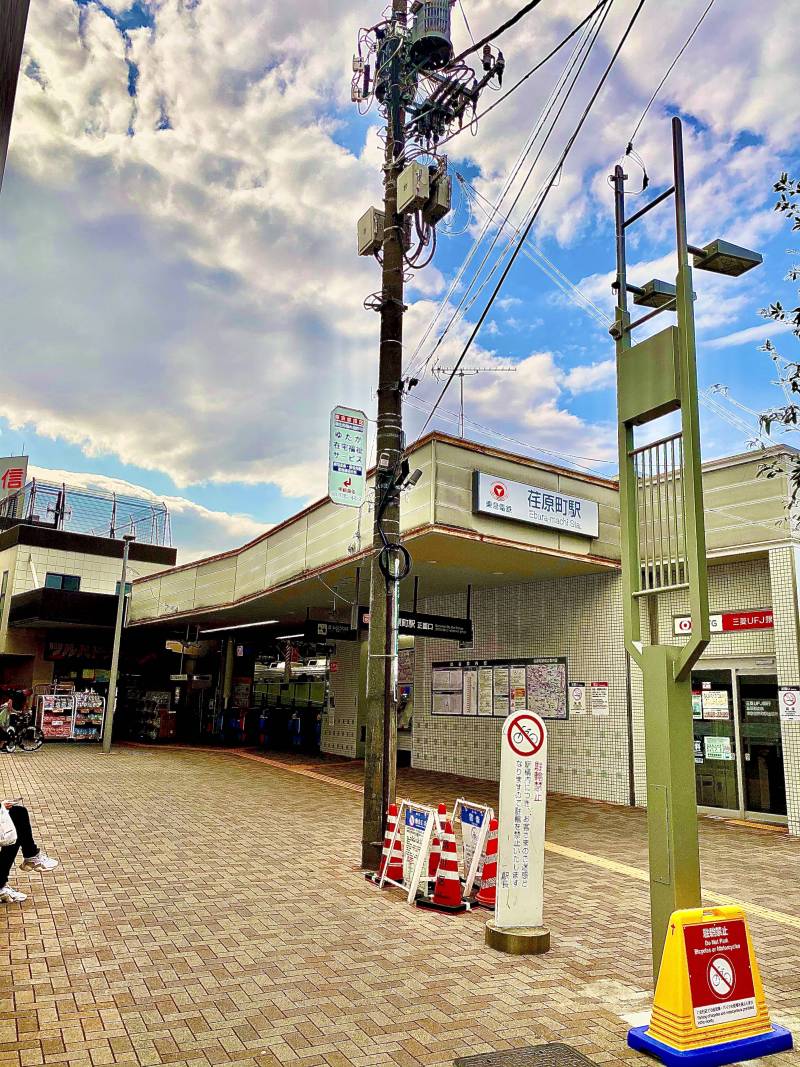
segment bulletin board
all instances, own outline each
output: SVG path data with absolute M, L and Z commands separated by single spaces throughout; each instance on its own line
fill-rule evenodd
M 566 720 L 568 716 L 567 683 L 567 659 L 563 657 L 542 657 L 522 659 L 503 659 L 433 662 L 432 667 L 431 692 L 431 710 L 433 715 L 484 718 L 505 718 L 510 712 L 525 709 L 535 711 L 544 719 Z

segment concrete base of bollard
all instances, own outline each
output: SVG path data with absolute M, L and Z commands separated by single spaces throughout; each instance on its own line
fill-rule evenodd
M 485 926 L 485 942 L 487 946 L 498 951 L 516 955 L 539 954 L 547 952 L 550 948 L 550 930 L 543 927 L 526 927 L 498 928 L 491 919 Z

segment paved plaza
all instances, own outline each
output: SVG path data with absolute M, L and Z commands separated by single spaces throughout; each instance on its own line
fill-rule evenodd
M 108 758 L 95 749 L 48 745 L 38 753 L 0 757 L 0 796 L 22 796 L 33 812 L 40 843 L 64 863 L 52 876 L 12 874 L 12 884 L 30 893 L 27 903 L 0 909 L 0 1067 L 192 1064 L 312 1067 L 450 1065 L 457 1056 L 559 1041 L 577 1048 L 596 1064 L 648 1063 L 625 1047 L 625 1030 L 650 1004 L 645 813 L 556 797 L 549 801 L 545 917 L 552 931 L 552 952 L 541 958 L 500 956 L 483 946 L 484 911 L 452 917 L 411 908 L 398 892 L 370 888 L 358 871 L 360 828 L 360 766 L 329 762 L 265 760 L 252 754 L 122 747 Z M 800 1033 L 800 842 L 780 832 L 703 820 L 702 829 L 704 883 L 710 904 L 731 898 L 747 903 L 772 1017 Z M 401 771 L 399 792 L 420 801 L 496 798 L 493 784 Z M 774 1067 L 800 1063 L 800 1054 L 771 1057 Z

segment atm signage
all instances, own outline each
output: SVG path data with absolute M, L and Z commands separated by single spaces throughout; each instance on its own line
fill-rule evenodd
M 710 628 L 712 633 L 728 633 L 746 631 L 770 629 L 774 628 L 773 612 L 771 608 L 753 611 L 743 611 L 711 614 L 710 619 Z M 674 634 L 678 636 L 692 634 L 691 616 L 674 616 Z

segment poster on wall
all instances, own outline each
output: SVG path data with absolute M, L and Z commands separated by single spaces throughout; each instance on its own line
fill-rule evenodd
M 493 711 L 493 673 L 491 667 L 487 668 L 478 669 L 478 716 L 491 716 Z
M 414 648 L 407 648 L 398 650 L 398 684 L 403 685 L 412 685 L 414 681 Z
M 780 717 L 783 722 L 800 722 L 800 686 L 784 686 L 779 689 L 779 699 Z
M 534 710 L 545 719 L 568 719 L 567 662 L 565 657 L 548 657 L 513 660 L 477 660 L 458 662 L 437 662 L 432 664 L 432 706 L 435 714 L 443 714 L 506 718 L 510 711 Z M 458 694 L 460 701 L 440 699 L 446 694 Z
M 468 716 L 476 716 L 478 709 L 478 670 L 465 670 L 463 676 L 463 715 Z
M 569 686 L 569 709 L 571 714 L 576 714 L 583 715 L 586 711 L 586 685 L 581 682 L 571 682 Z
M 703 718 L 706 720 L 730 720 L 729 699 L 727 690 L 715 690 L 711 689 L 702 691 L 702 700 Z
M 702 691 L 694 690 L 691 695 L 692 707 L 692 718 L 696 720 L 701 720 L 703 717 L 703 710 Z
M 707 759 L 726 761 L 733 761 L 735 757 L 733 752 L 730 738 L 725 736 L 715 736 L 709 735 L 704 738 L 705 757 Z
M 596 681 L 589 684 L 589 698 L 591 713 L 595 716 L 608 716 L 610 713 L 610 699 L 609 695 L 610 689 L 608 681 Z

